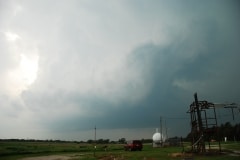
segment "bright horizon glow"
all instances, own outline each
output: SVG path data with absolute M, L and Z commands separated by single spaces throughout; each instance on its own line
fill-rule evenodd
M 19 95 L 31 85 L 33 84 L 37 77 L 38 67 L 38 59 L 39 59 L 38 55 L 35 55 L 30 57 L 25 55 L 26 54 L 21 54 L 20 56 L 19 65 L 13 70 L 10 71 L 9 70 L 7 82 L 8 81 L 6 88 L 8 90 L 6 90 L 10 95 L 17 96 Z
M 8 32 L 3 32 L 5 36 L 7 44 L 9 45 L 9 50 L 11 54 L 15 56 L 15 63 L 16 65 L 8 70 L 7 76 L 4 81 L 5 85 L 3 86 L 3 90 L 5 90 L 5 93 L 8 94 L 12 95 L 17 96 L 22 93 L 22 91 L 26 90 L 29 86 L 33 84 L 37 77 L 38 67 L 38 63 L 39 57 L 37 53 L 37 49 L 33 44 L 33 46 L 28 44 L 30 43 L 24 38 L 23 38 L 16 33 L 11 31 L 6 31 Z
M 26 85 L 30 85 L 35 81 L 37 77 L 38 65 L 38 61 L 39 57 L 37 56 L 33 56 L 35 57 L 30 58 L 23 54 L 21 54 L 20 66 L 21 74 L 22 78 Z
M 10 32 L 5 32 L 5 34 L 7 41 L 12 41 L 13 42 L 21 38 L 20 37 L 18 34 L 17 34 Z

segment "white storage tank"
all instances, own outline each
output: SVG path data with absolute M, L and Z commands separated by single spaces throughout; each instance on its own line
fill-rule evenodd
M 165 137 L 157 130 L 159 129 L 156 129 L 156 133 L 154 133 L 152 138 L 153 142 L 153 147 L 161 147 L 164 141 L 165 141 Z

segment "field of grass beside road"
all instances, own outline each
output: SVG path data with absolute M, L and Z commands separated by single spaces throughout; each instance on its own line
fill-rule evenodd
M 157 160 L 161 159 L 168 160 L 177 160 L 184 159 L 184 157 L 176 156 L 177 157 L 169 156 L 175 153 L 182 153 L 182 147 L 172 147 L 156 148 L 152 148 L 151 144 L 144 144 L 143 151 L 135 151 L 131 152 L 123 150 L 123 144 L 108 144 L 107 150 L 105 150 L 104 144 L 98 144 L 96 150 L 94 150 L 94 145 L 92 144 L 81 143 L 65 142 L 17 142 L 5 141 L 0 143 L 0 160 L 14 160 L 21 159 L 25 157 L 35 157 L 53 155 L 61 155 L 68 156 L 72 160 L 95 160 L 99 159 L 104 160 L 110 160 L 115 158 L 115 160 Z M 213 155 L 196 155 L 190 156 L 195 160 L 202 160 L 206 159 L 211 160 L 226 160 L 224 159 L 233 160 L 239 160 L 240 158 L 239 156 L 227 154 L 217 154 Z M 223 143 L 222 146 L 223 151 L 227 151 L 231 154 L 231 150 L 240 151 L 240 143 L 229 142 L 227 143 Z M 185 148 L 188 144 L 187 142 Z
M 47 155 L 59 153 L 63 153 L 80 152 L 88 152 L 93 149 L 92 145 L 84 144 L 80 144 L 68 142 L 22 142 L 14 142 L 11 141 L 7 142 L 0 142 L 0 157 L 6 156 L 17 155 L 36 155 L 34 154 L 41 155 Z

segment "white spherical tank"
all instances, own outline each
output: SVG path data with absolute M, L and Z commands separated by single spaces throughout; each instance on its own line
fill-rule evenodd
M 161 139 L 161 134 L 157 132 L 158 133 L 154 133 L 153 138 L 152 136 L 153 142 L 159 142 Z
M 159 143 L 160 142 L 164 142 L 165 140 L 165 139 L 164 135 L 158 132 L 158 129 L 156 129 L 156 133 L 154 133 L 152 138 L 153 140 L 153 142 Z

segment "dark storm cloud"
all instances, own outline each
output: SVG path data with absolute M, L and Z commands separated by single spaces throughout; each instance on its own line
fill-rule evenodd
M 239 85 L 240 75 L 237 69 L 239 65 L 240 40 L 239 5 L 239 1 L 212 1 L 203 3 L 198 1 L 172 1 L 168 2 L 162 1 L 125 1 L 115 2 L 109 1 L 108 5 L 93 1 L 74 1 L 70 2 L 61 1 L 57 4 L 46 1 L 33 2 L 23 1 L 19 3 L 13 1 L 7 5 L 9 10 L 1 11 L 0 42 L 1 55 L 4 59 L 0 59 L 1 75 L 20 73 L 17 68 L 21 62 L 20 54 L 28 56 L 35 55 L 39 56 L 37 77 L 31 85 L 22 84 L 13 78 L 3 76 L 0 86 L 4 86 L 6 90 L 1 89 L 0 105 L 2 110 L 2 121 L 8 121 L 8 124 L 1 124 L 5 132 L 1 134 L 6 137 L 8 132 L 14 133 L 14 124 L 9 121 L 13 119 L 18 121 L 17 125 L 29 131 L 28 137 L 78 139 L 80 134 L 84 134 L 84 139 L 88 139 L 89 135 L 84 132 L 92 130 L 95 125 L 103 130 L 115 131 L 116 135 L 112 134 L 104 135 L 110 138 L 118 138 L 131 136 L 129 129 L 133 129 L 131 133 L 138 132 L 140 136 L 151 136 L 152 132 L 143 128 L 153 129 L 159 127 L 159 119 L 161 115 L 168 125 L 170 136 L 185 135 L 189 132 L 189 116 L 186 112 L 193 99 L 193 94 L 198 91 L 199 99 L 205 99 L 214 102 L 232 102 L 239 103 Z M 20 85 L 19 89 L 13 86 L 9 79 L 17 81 L 15 86 Z M 25 132 L 20 130 L 20 137 L 24 136 Z M 121 134 L 116 134 L 120 130 L 124 130 Z M 12 70 L 11 66 L 19 72 Z M 8 97 L 8 102 L 4 101 Z
M 144 78 L 146 78 L 146 83 L 151 83 L 151 89 L 146 97 L 142 99 L 137 103 L 132 105 L 125 102 L 120 102 L 118 108 L 112 108 L 111 104 L 105 103 L 101 100 L 90 100 L 92 106 L 98 106 L 101 111 L 105 115 L 98 117 L 91 117 L 91 122 L 96 123 L 105 128 L 121 128 L 125 127 L 129 128 L 150 127 L 158 126 L 158 120 L 159 116 L 163 116 L 172 126 L 171 127 L 176 128 L 173 132 L 179 130 L 179 126 L 185 131 L 181 132 L 186 134 L 189 129 L 187 125 L 189 120 L 186 112 L 190 103 L 193 101 L 193 92 L 200 91 L 204 98 L 209 98 L 214 101 L 226 101 L 227 98 L 238 103 L 239 100 L 237 95 L 239 88 L 237 84 L 240 79 L 240 76 L 237 70 L 239 56 L 238 53 L 240 49 L 239 45 L 233 44 L 239 41 L 239 37 L 231 37 L 232 33 L 232 25 L 236 25 L 234 30 L 239 34 L 237 28 L 240 24 L 231 21 L 225 26 L 230 26 L 228 30 L 214 19 L 211 21 L 208 17 L 197 22 L 194 21 L 190 23 L 189 35 L 182 40 L 180 37 L 175 39 L 170 45 L 164 47 L 155 45 L 151 43 L 141 46 L 135 49 L 128 59 L 128 65 L 132 65 L 139 69 L 140 72 L 144 73 Z M 84 119 L 78 118 L 79 126 L 81 129 L 81 123 Z M 222 40 L 224 37 L 229 37 L 228 41 Z M 234 42 L 229 44 L 229 40 Z M 72 120 L 71 124 L 75 124 Z M 228 94 L 226 97 L 226 91 Z

